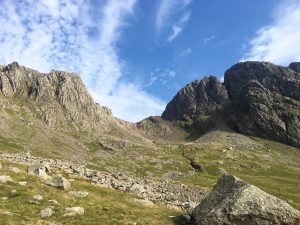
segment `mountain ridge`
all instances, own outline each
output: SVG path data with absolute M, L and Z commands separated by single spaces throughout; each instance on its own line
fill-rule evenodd
M 300 67 L 300 63 L 291 63 L 289 67 L 278 66 L 268 62 L 254 62 L 249 61 L 235 64 L 225 72 L 224 83 L 222 83 L 215 77 L 205 77 L 200 81 L 196 80 L 180 90 L 168 104 L 165 111 L 162 114 L 162 118 L 169 120 L 181 120 L 185 121 L 192 120 L 197 120 L 197 118 L 207 116 L 224 120 L 235 131 L 249 135 L 272 139 L 298 147 L 300 146 L 300 100 L 299 96 L 300 84 L 300 73 L 298 73 Z M 216 98 L 211 98 L 211 92 L 210 87 L 214 91 Z M 209 88 L 203 88 L 204 82 Z M 215 108 L 219 109 L 215 111 L 209 109 L 215 109 Z

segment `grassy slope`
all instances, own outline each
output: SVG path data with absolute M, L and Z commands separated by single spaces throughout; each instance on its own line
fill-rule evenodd
M 138 225 L 147 224 L 182 224 L 182 220 L 180 217 L 181 212 L 175 209 L 171 209 L 157 205 L 153 206 L 145 205 L 134 201 L 134 195 L 95 186 L 86 181 L 80 180 L 76 180 L 72 182 L 71 190 L 80 191 L 89 191 L 88 197 L 81 199 L 73 198 L 68 195 L 68 191 L 51 188 L 44 185 L 42 180 L 35 176 L 29 175 L 25 172 L 17 173 L 12 172 L 6 169 L 12 164 L 2 162 L 4 168 L 0 170 L 0 175 L 9 175 L 13 178 L 14 182 L 9 182 L 5 185 L 0 186 L 0 225 L 23 224 L 42 224 L 46 222 L 53 222 L 57 224 L 110 224 L 134 224 Z M 80 206 L 85 209 L 85 215 L 72 218 L 63 217 L 66 207 L 73 207 Z M 42 219 L 40 215 L 40 210 L 52 206 L 55 213 L 51 218 Z M 40 204 L 32 204 L 27 202 L 36 194 L 42 195 L 44 199 Z M 47 201 L 53 199 L 58 201 L 61 205 L 53 205 Z M 26 181 L 29 183 L 25 186 L 21 186 L 16 183 L 19 181 Z M 2 197 L 8 197 L 8 200 L 1 200 Z M 11 215 L 7 215 L 8 211 L 15 214 Z M 11 193 L 11 190 L 16 190 L 16 193 Z M 177 216 L 174 218 L 169 216 Z
M 0 152 L 22 152 L 30 150 L 32 154 L 52 158 L 56 157 L 69 160 L 74 155 L 85 160 L 90 168 L 108 171 L 112 169 L 129 172 L 142 177 L 150 176 L 159 179 L 165 179 L 165 175 L 169 172 L 179 172 L 185 176 L 171 179 L 175 182 L 183 183 L 193 186 L 211 188 L 222 172 L 227 172 L 240 177 L 259 187 L 267 192 L 287 201 L 296 208 L 300 210 L 300 150 L 279 143 L 258 138 L 248 138 L 242 135 L 238 135 L 227 130 L 223 132 L 211 132 L 193 141 L 187 142 L 168 142 L 157 139 L 155 144 L 148 143 L 143 146 L 130 146 L 125 148 L 107 149 L 102 147 L 82 133 L 71 132 L 63 134 L 47 127 L 44 123 L 22 110 L 17 112 L 8 109 L 0 111 L 0 115 L 3 122 L 0 128 Z M 191 175 L 191 159 L 203 166 L 204 170 Z M 34 125 L 27 125 L 31 120 Z M 234 147 L 230 151 L 230 146 Z
M 203 166 L 204 170 L 203 172 L 199 172 L 192 176 L 183 179 L 180 181 L 190 185 L 197 185 L 211 188 L 223 171 L 239 177 L 262 189 L 268 193 L 276 196 L 286 201 L 295 208 L 300 209 L 300 154 L 300 150 L 289 146 L 272 141 L 256 138 L 250 138 L 263 145 L 263 148 L 258 147 L 249 149 L 241 149 L 228 150 L 225 152 L 221 152 L 219 148 L 215 149 L 192 149 L 190 154 L 195 158 L 197 162 Z

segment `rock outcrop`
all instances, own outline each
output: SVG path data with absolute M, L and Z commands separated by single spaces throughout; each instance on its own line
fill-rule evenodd
M 193 220 L 196 225 L 209 225 L 213 224 L 216 225 L 230 224 L 234 225 L 255 224 L 265 224 L 263 225 L 280 224 L 293 225 L 300 224 L 300 212 L 296 210 L 283 201 L 273 196 L 266 193 L 258 188 L 235 177 L 230 175 L 223 175 L 218 181 L 210 194 L 193 210 L 192 217 Z
M 112 115 L 111 110 L 96 103 L 89 94 L 78 74 L 52 70 L 51 72 L 46 74 L 21 66 L 16 61 L 6 66 L 0 67 L 0 96 L 2 95 L 7 99 L 20 105 L 29 107 L 33 114 L 42 119 L 50 126 L 59 129 L 71 128 L 73 130 L 94 133 L 98 133 L 102 131 L 106 131 L 121 126 L 117 120 Z
M 289 65 L 289 69 L 290 68 L 296 72 L 300 73 L 300 62 L 293 62 Z
M 279 66 L 266 62 L 243 62 L 235 65 L 226 71 L 223 84 L 215 77 L 206 77 L 202 80 L 197 80 L 187 85 L 185 88 L 181 89 L 168 105 L 162 115 L 162 118 L 168 120 L 190 120 L 195 121 L 204 116 L 220 119 L 228 124 L 232 129 L 241 133 L 270 139 L 278 141 L 298 147 L 300 146 L 300 63 L 292 63 L 287 67 Z M 199 123 L 197 127 L 204 127 L 203 123 Z
M 197 80 L 189 84 L 178 92 L 171 102 L 167 105 L 165 110 L 162 115 L 162 118 L 168 120 L 183 120 L 194 119 L 200 116 L 209 116 L 218 114 L 224 110 L 224 107 L 227 103 L 228 99 L 228 95 L 226 89 L 218 79 L 217 77 L 212 76 L 203 78 L 202 80 Z
M 291 68 L 287 67 L 277 66 L 271 63 L 263 62 L 244 62 L 235 65 L 226 71 L 224 81 L 225 86 L 229 94 L 231 102 L 228 124 L 241 133 L 268 138 L 292 145 L 296 146 L 300 146 L 300 73 L 295 72 L 299 68 L 299 64 L 295 63 L 291 63 Z

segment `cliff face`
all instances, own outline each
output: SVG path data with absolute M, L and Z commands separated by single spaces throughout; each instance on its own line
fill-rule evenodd
M 224 83 L 227 90 L 228 90 L 231 102 L 229 123 L 237 129 L 237 131 L 247 134 L 268 138 L 296 146 L 300 146 L 300 74 L 296 72 L 297 66 L 294 71 L 291 68 L 278 66 L 270 63 L 254 62 L 238 63 L 226 71 Z
M 206 77 L 201 80 L 197 80 L 189 84 L 178 92 L 171 102 L 167 105 L 166 110 L 162 113 L 162 118 L 169 120 L 181 120 L 194 119 L 199 116 L 217 115 L 221 112 L 228 101 L 228 96 L 227 92 L 225 88 L 219 80 L 215 76 Z
M 43 74 L 31 69 L 19 65 L 15 62 L 0 68 L 0 95 L 2 95 L 9 101 L 29 107 L 32 113 L 44 120 L 50 126 L 59 129 L 69 128 L 90 132 L 99 132 L 108 130 L 119 125 L 117 121 L 112 115 L 111 110 L 96 104 L 89 94 L 80 78 L 77 74 L 58 71 L 52 71 L 48 74 Z
M 296 146 L 300 146 L 300 63 L 291 63 L 289 67 L 284 67 L 265 62 L 243 62 L 235 65 L 225 72 L 224 85 L 214 77 L 206 77 L 200 81 L 195 81 L 187 85 L 185 88 L 181 89 L 168 105 L 162 115 L 162 118 L 169 120 L 179 120 L 194 119 L 198 116 L 217 116 L 227 122 L 229 126 L 242 133 L 271 139 Z

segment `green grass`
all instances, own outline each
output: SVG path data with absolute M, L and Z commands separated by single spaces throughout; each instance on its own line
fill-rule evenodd
M 131 194 L 95 186 L 86 181 L 80 180 L 76 180 L 72 183 L 71 190 L 89 191 L 88 198 L 79 199 L 70 197 L 65 190 L 59 190 L 54 188 L 50 188 L 42 184 L 42 180 L 35 176 L 29 175 L 26 173 L 15 173 L 5 170 L 9 163 L 3 163 L 5 169 L 0 169 L 0 174 L 10 175 L 15 182 L 20 181 L 26 181 L 29 183 L 25 186 L 21 186 L 14 182 L 10 182 L 0 187 L 0 197 L 8 197 L 8 200 L 0 200 L 0 211 L 1 225 L 24 224 L 30 223 L 37 224 L 37 221 L 47 221 L 62 224 L 74 224 L 79 225 L 83 224 L 87 225 L 102 224 L 154 224 L 184 224 L 181 217 L 182 213 L 180 210 L 172 209 L 157 205 L 153 206 L 143 205 L 134 201 L 135 196 Z M 66 207 L 73 207 L 78 206 L 84 207 L 85 211 L 85 215 L 72 218 L 63 217 Z M 45 208 L 51 206 L 47 201 L 52 199 L 56 200 L 62 205 L 52 205 L 55 214 L 51 218 L 43 219 L 40 216 L 40 211 Z M 32 204 L 28 202 L 36 193 L 42 195 L 44 199 L 40 204 Z M 13 215 L 5 215 L 5 210 L 15 214 Z M 10 190 L 17 190 L 13 195 Z M 176 216 L 175 220 L 169 216 Z
M 0 152 L 3 151 L 1 152 L 6 152 L 15 153 L 19 152 L 24 149 L 23 148 L 21 145 L 17 144 L 17 141 L 14 139 L 6 138 L 2 136 L 0 136 Z
M 198 172 L 191 176 L 182 179 L 177 182 L 182 182 L 188 185 L 208 188 L 212 188 L 215 183 L 222 172 L 226 172 L 239 177 L 260 188 L 268 193 L 288 202 L 292 206 L 300 210 L 300 155 L 300 150 L 277 142 L 256 138 L 252 138 L 268 148 L 259 148 L 248 150 L 237 150 L 227 151 L 235 158 L 232 159 L 224 157 L 227 153 L 220 152 L 218 149 L 207 149 L 191 147 L 185 147 L 185 153 L 186 157 L 194 159 L 203 166 L 205 172 Z

